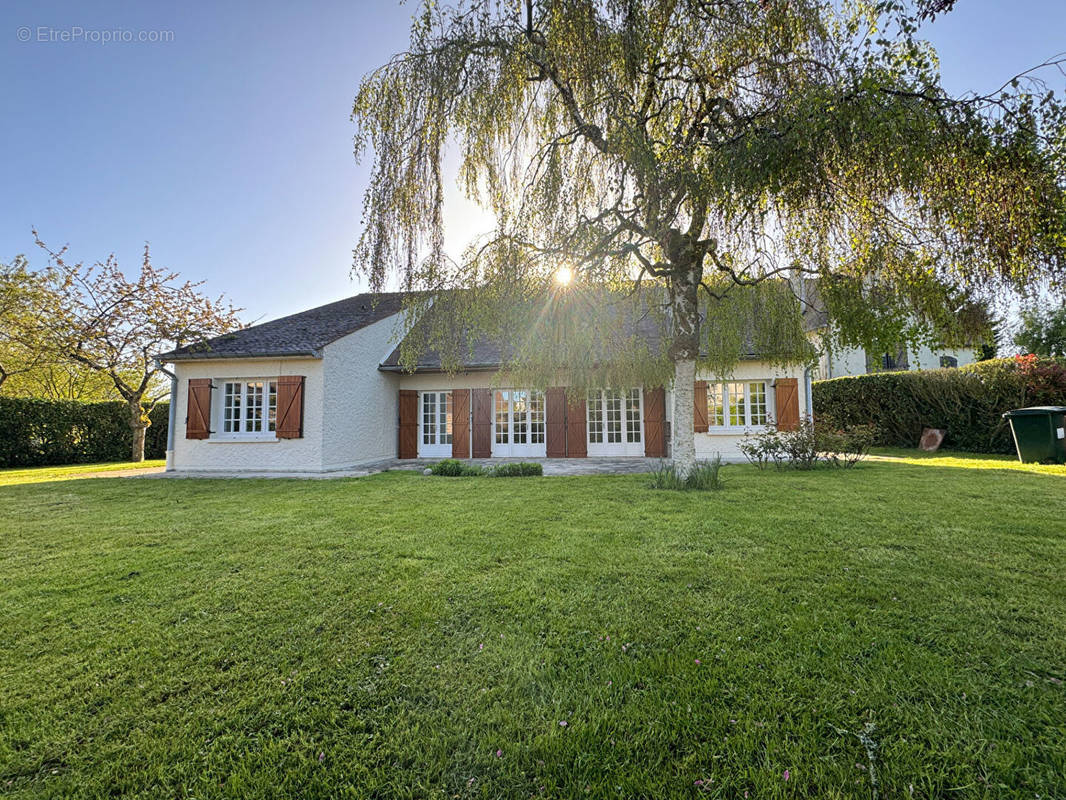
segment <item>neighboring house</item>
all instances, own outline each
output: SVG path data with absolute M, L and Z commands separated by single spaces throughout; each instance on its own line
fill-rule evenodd
M 363 294 L 158 356 L 175 367 L 168 469 L 180 471 L 329 472 L 387 459 L 664 457 L 668 456 L 671 401 L 669 389 L 642 386 L 606 388 L 569 398 L 564 386 L 542 391 L 510 384 L 495 348 L 479 341 L 470 349 L 474 355 L 457 374 L 450 374 L 428 353 L 411 373 L 401 369 L 398 344 L 404 335 L 403 293 Z M 752 355 L 727 376 L 701 375 L 695 386 L 697 456 L 740 460 L 738 444 L 744 434 L 771 425 L 792 428 L 808 415 L 803 366 L 778 368 Z
M 820 347 L 819 359 L 813 376 L 816 380 L 886 371 L 922 370 L 957 367 L 972 363 L 977 360 L 976 350 L 972 348 L 931 348 L 924 345 L 915 351 L 908 351 L 905 347 L 891 353 L 871 354 L 861 348 L 836 348 L 831 353 Z M 817 344 L 819 340 L 812 336 L 812 342 Z

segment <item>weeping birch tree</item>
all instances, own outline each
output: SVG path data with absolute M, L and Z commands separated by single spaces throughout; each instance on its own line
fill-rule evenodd
M 526 0 L 525 4 L 469 0 L 453 7 L 427 1 L 414 16 L 409 48 L 363 79 L 354 102 L 356 156 L 374 160 L 354 267 L 375 289 L 397 279 L 406 288 L 427 290 L 412 297 L 412 314 L 435 308 L 404 360 L 414 365 L 421 346 L 452 354 L 456 366 L 473 332 L 496 335 L 508 345 L 512 369 L 544 387 L 566 369 L 570 386 L 662 381 L 673 385 L 673 459 L 683 473 L 694 464 L 692 385 L 697 367 L 725 374 L 757 345 L 776 362 L 809 359 L 802 317 L 816 302 L 826 321 L 827 341 L 878 349 L 936 338 L 944 343 L 982 334 L 988 316 L 965 310 L 1062 286 L 1066 229 L 1064 111 L 1038 70 L 1021 73 L 993 95 L 952 97 L 942 88 L 935 52 L 919 38 L 921 24 L 951 24 L 951 17 L 901 2 L 788 0 Z M 444 198 L 451 152 L 462 190 L 495 215 L 496 229 L 457 257 L 443 252 Z M 654 349 L 619 322 L 637 314 L 661 328 Z M 574 275 L 568 288 L 551 279 L 563 268 Z

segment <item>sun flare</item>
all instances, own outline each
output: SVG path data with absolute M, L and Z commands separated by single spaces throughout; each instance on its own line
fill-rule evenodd
M 562 267 L 555 272 L 555 282 L 561 286 L 569 286 L 572 282 L 574 278 L 573 270 L 567 267 Z

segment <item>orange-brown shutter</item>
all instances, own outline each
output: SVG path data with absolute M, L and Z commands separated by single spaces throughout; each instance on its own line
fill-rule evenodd
M 777 430 L 792 431 L 799 429 L 800 421 L 798 394 L 798 380 L 794 378 L 782 378 L 776 380 L 774 384 Z
M 708 397 L 707 393 L 708 385 L 706 381 L 696 381 L 694 385 L 694 432 L 707 432 L 709 427 L 708 424 Z
M 277 412 L 275 430 L 277 438 L 284 439 L 302 438 L 303 432 L 303 413 L 305 376 L 279 376 L 277 380 Z
M 451 393 L 452 417 L 452 457 L 459 459 L 470 458 L 470 389 L 454 389 Z
M 546 456 L 550 458 L 560 458 L 566 456 L 566 402 L 565 389 L 561 387 L 549 387 L 546 392 L 545 412 L 546 416 Z
M 649 457 L 665 457 L 666 453 L 665 432 L 665 391 L 663 387 L 652 389 L 644 389 L 643 393 L 644 409 L 644 421 L 645 455 Z
M 210 434 L 210 413 L 212 382 L 210 378 L 190 379 L 188 383 L 188 395 L 186 425 L 186 439 L 208 439 Z
M 403 459 L 412 459 L 417 457 L 418 433 L 418 392 L 413 390 L 400 390 L 398 405 L 399 413 L 398 458 Z
M 568 401 L 566 407 L 566 457 L 587 457 L 587 421 L 586 398 L 582 396 Z
M 491 458 L 492 420 L 492 394 L 490 389 L 472 389 L 473 428 L 472 433 L 472 458 Z

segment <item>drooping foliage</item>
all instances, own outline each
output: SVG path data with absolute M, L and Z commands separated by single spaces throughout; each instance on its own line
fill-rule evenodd
M 747 354 L 753 335 L 783 360 L 808 358 L 800 316 L 818 298 L 829 338 L 878 350 L 910 339 L 970 340 L 988 331 L 987 304 L 1062 286 L 1066 224 L 1063 188 L 1066 115 L 1034 72 L 990 96 L 951 97 L 941 85 L 935 53 L 918 35 L 928 9 L 893 0 L 832 3 L 815 0 L 547 0 L 517 4 L 470 0 L 449 7 L 426 1 L 415 16 L 409 49 L 363 79 L 354 104 L 357 155 L 372 154 L 374 163 L 354 266 L 377 288 L 391 277 L 430 292 L 438 309 L 422 342 L 439 346 L 467 327 L 494 327 L 531 371 L 547 375 L 589 348 L 589 337 L 563 337 L 554 360 L 523 344 L 531 335 L 512 315 L 549 314 L 563 293 L 590 298 L 605 290 L 656 316 L 661 334 L 654 354 L 616 339 L 610 368 L 593 356 L 580 363 L 591 369 L 661 375 L 663 363 L 694 358 L 722 371 Z M 442 251 L 447 149 L 457 154 L 461 188 L 495 213 L 497 229 L 455 260 Z M 560 266 L 577 274 L 568 290 L 550 284 Z M 441 289 L 461 289 L 458 301 L 439 303 Z M 790 287 L 789 297 L 756 286 Z

